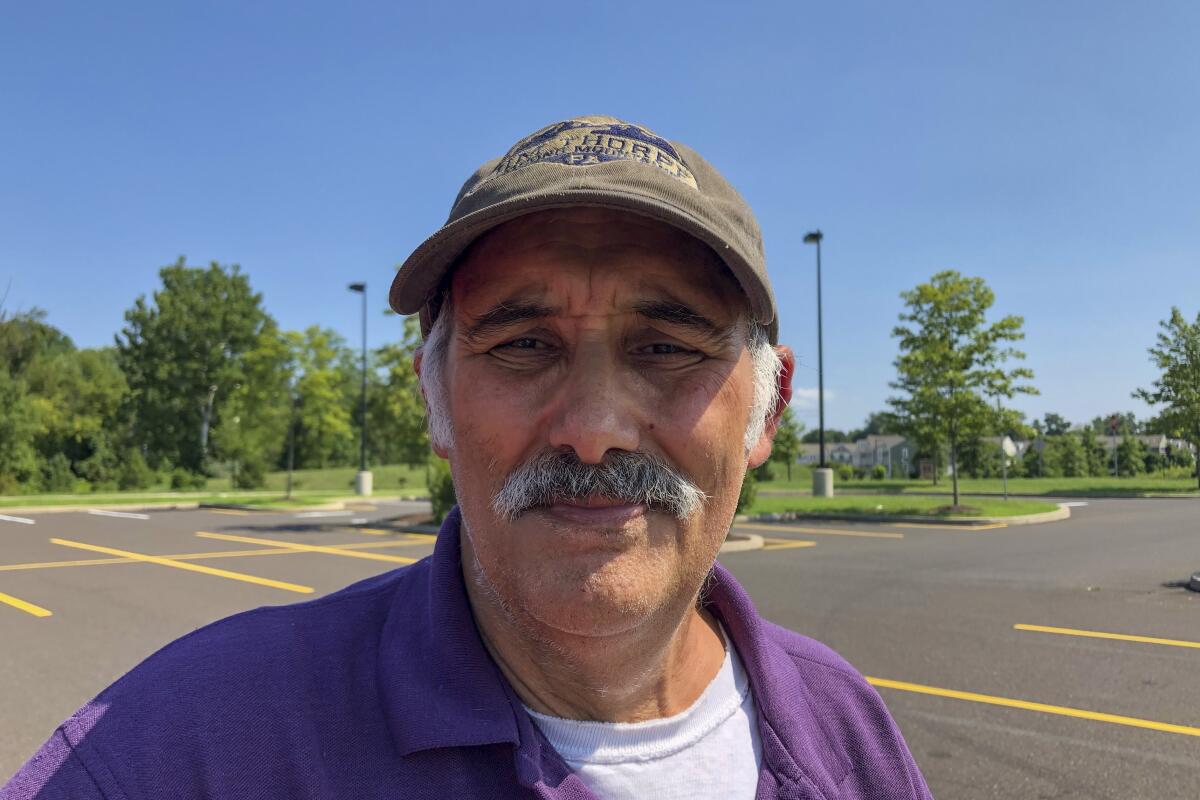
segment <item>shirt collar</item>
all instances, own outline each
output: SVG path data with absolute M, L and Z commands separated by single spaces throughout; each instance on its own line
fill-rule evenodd
M 509 698 L 510 688 L 481 641 L 467 597 L 462 575 L 459 536 L 460 513 L 456 506 L 446 518 L 438 534 L 432 558 L 408 568 L 417 572 L 411 579 L 400 583 L 384 628 L 379 655 L 380 692 L 384 700 L 389 727 L 401 755 L 437 747 L 456 747 L 519 742 L 518 724 Z
M 816 712 L 812 695 L 792 655 L 780 644 L 776 626 L 759 616 L 749 595 L 721 564 L 715 563 L 706 594 L 705 606 L 720 619 L 737 649 L 750 680 L 758 715 L 764 758 L 772 772 L 789 780 L 800 796 L 837 797 L 837 785 L 848 766 L 848 757 L 827 733 Z M 828 769 L 835 764 L 842 764 L 842 769 Z
M 382 636 L 379 654 L 380 690 L 393 740 L 402 755 L 433 748 L 474 746 L 507 743 L 516 746 L 515 759 L 521 784 L 574 784 L 574 776 L 537 729 L 515 693 L 483 645 L 468 600 L 461 567 L 460 513 L 457 507 L 450 512 L 439 531 L 432 557 L 411 567 L 412 578 L 399 584 Z M 811 695 L 791 657 L 771 634 L 771 625 L 760 617 L 746 592 L 723 566 L 715 563 L 705 591 L 705 604 L 724 624 L 749 676 L 760 719 L 765 758 L 772 771 L 789 779 L 804 794 L 836 796 L 836 777 L 823 770 L 813 771 L 810 766 L 847 761 L 844 753 L 834 750 L 813 709 Z

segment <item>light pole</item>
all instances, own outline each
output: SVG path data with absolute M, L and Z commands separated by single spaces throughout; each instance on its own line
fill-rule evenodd
M 1008 501 L 1008 489 L 1007 468 L 1010 455 L 1005 445 L 1005 441 L 1008 435 L 1004 433 L 1004 428 L 1002 421 L 1001 400 L 998 394 L 996 398 L 997 419 L 1000 423 L 998 427 L 1001 433 L 1001 454 L 1003 477 L 1004 500 Z
M 819 468 L 814 473 L 813 496 L 833 496 L 833 486 L 832 471 L 827 467 L 825 445 L 824 418 L 823 365 L 823 333 L 821 271 L 821 243 L 824 236 L 819 229 L 805 235 L 803 240 L 805 244 L 816 244 L 817 290 L 818 343 L 818 381 L 819 425 Z
M 360 468 L 355 481 L 357 495 L 372 495 L 372 474 L 366 470 L 367 408 L 366 396 L 367 386 L 367 316 L 366 285 L 365 281 L 347 285 L 350 291 L 361 294 L 362 298 L 362 378 L 361 391 Z
M 288 470 L 286 488 L 286 499 L 291 501 L 293 489 L 294 455 L 294 446 L 297 402 L 298 398 L 292 381 L 290 379 L 289 384 L 289 424 L 288 447 Z

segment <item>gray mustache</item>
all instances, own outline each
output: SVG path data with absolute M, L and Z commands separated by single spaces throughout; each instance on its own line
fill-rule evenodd
M 590 496 L 603 496 L 624 503 L 643 504 L 652 509 L 666 512 L 681 520 L 689 517 L 697 511 L 706 496 L 690 479 L 666 461 L 646 453 L 617 450 L 606 455 L 600 464 L 585 464 L 571 451 L 548 451 L 534 457 L 509 475 L 503 487 L 493 498 L 492 507 L 497 515 L 511 522 L 529 510 L 565 501 L 581 500 Z

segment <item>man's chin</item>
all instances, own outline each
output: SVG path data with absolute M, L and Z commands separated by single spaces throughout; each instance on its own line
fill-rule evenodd
M 626 557 L 618 556 L 596 566 L 592 571 L 581 570 L 570 575 L 559 576 L 552 583 L 540 585 L 525 604 L 526 612 L 549 631 L 581 637 L 601 637 L 615 635 L 637 628 L 646 622 L 660 606 L 664 599 L 660 595 L 664 581 L 648 579 L 648 575 L 637 572 L 638 565 Z

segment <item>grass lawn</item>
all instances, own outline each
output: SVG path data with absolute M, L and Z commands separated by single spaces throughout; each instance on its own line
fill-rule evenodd
M 887 495 L 845 495 L 830 498 L 794 497 L 759 497 L 748 512 L 752 514 L 789 512 L 815 514 L 847 514 L 945 517 L 950 515 L 942 509 L 949 504 L 946 498 L 914 495 L 901 496 Z M 1013 516 L 1048 512 L 1057 509 L 1056 505 L 1040 501 L 1012 499 L 1008 500 L 972 497 L 961 502 L 977 510 L 952 516 Z
M 370 467 L 373 477 L 374 492 L 381 494 L 427 494 L 425 466 L 413 467 L 406 465 L 384 465 Z M 352 494 L 357 467 L 334 467 L 320 469 L 298 470 L 294 472 L 293 491 L 338 491 Z M 287 471 L 275 471 L 267 474 L 265 490 L 282 492 L 286 489 Z M 231 490 L 230 478 L 210 478 L 206 486 L 208 492 L 226 492 Z
M 287 471 L 268 473 L 265 488 L 252 491 L 232 491 L 228 478 L 210 478 L 205 489 L 198 491 L 171 491 L 167 485 L 125 492 L 103 492 L 76 494 L 41 494 L 0 496 L 0 508 L 79 505 L 86 506 L 111 504 L 169 503 L 173 502 L 224 503 L 263 506 L 297 506 L 324 503 L 333 499 L 353 496 L 356 467 L 295 470 L 293 482 L 293 500 L 284 501 L 287 478 Z M 409 495 L 424 496 L 428 494 L 424 467 L 413 468 L 406 465 L 386 465 L 372 468 L 375 494 L 382 496 Z
M 257 493 L 236 492 L 232 493 L 182 492 L 134 492 L 120 493 L 15 495 L 0 497 L 0 508 L 13 507 L 96 506 L 114 504 L 153 504 L 186 503 L 230 504 L 261 506 L 300 506 L 329 502 L 333 499 L 347 497 L 352 493 L 341 491 L 294 493 L 290 502 L 277 492 Z
M 1097 477 L 1093 478 L 1011 478 L 1008 482 L 1009 494 L 1039 496 L 1126 497 L 1150 494 L 1198 494 L 1196 478 L 1178 477 L 1154 477 L 1141 476 L 1129 478 Z M 910 480 L 871 480 L 835 481 L 836 490 L 844 493 L 892 495 L 911 495 L 915 494 L 948 495 L 952 492 L 949 478 L 943 478 L 936 486 L 928 481 Z M 964 478 L 959 481 L 960 494 L 1002 495 L 1004 490 L 1003 479 L 976 479 Z M 795 479 L 791 482 L 775 480 L 759 484 L 759 491 L 774 491 L 811 490 L 811 481 L 803 485 Z

